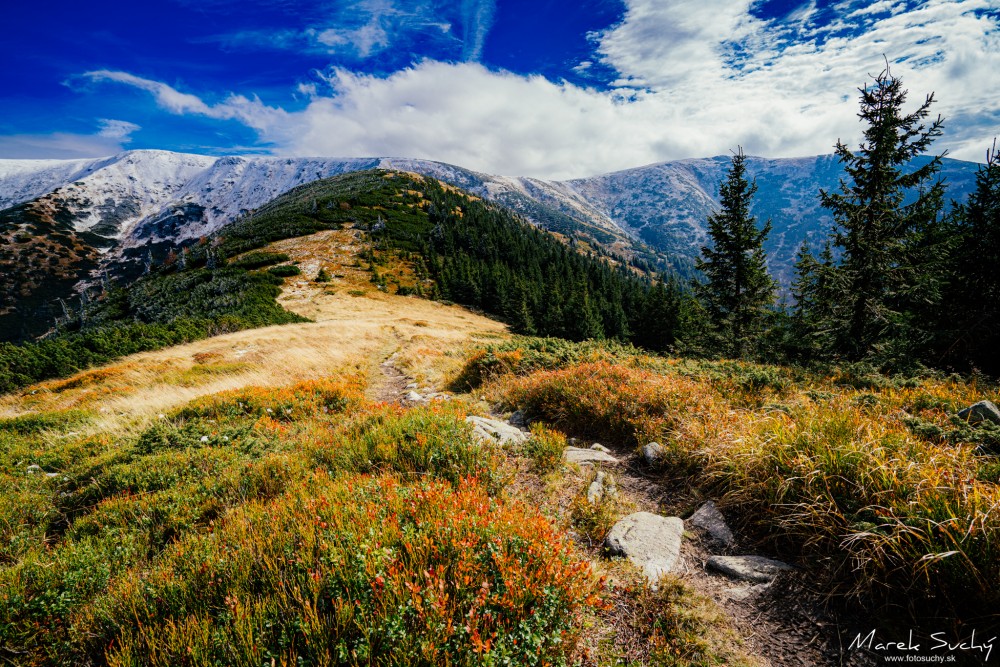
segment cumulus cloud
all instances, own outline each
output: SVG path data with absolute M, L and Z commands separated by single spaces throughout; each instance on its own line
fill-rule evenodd
M 101 157 L 123 151 L 131 140 L 131 135 L 142 128 L 138 125 L 127 121 L 111 119 L 99 119 L 98 130 L 93 134 L 65 133 L 0 135 L 0 154 L 6 158 L 21 159 L 55 158 L 64 159 Z
M 840 18 L 819 22 L 812 4 L 779 22 L 754 17 L 751 0 L 703 0 L 699 3 L 657 0 L 629 0 L 622 22 L 595 36 L 596 60 L 620 73 L 610 91 L 487 69 L 479 64 L 424 61 L 384 77 L 331 68 L 316 87 L 298 88 L 309 100 L 305 109 L 290 112 L 241 95 L 231 95 L 215 105 L 161 83 L 122 72 L 89 72 L 90 79 L 127 84 L 149 92 L 167 111 L 238 121 L 252 128 L 278 153 L 291 155 L 400 156 L 436 159 L 490 172 L 560 178 L 589 175 L 663 160 L 723 154 L 740 144 L 751 154 L 782 156 L 828 153 L 838 138 L 854 143 L 859 135 L 856 89 L 882 68 L 884 53 L 912 93 L 912 106 L 933 90 L 940 101 L 933 109 L 948 118 L 946 137 L 936 145 L 963 159 L 981 159 L 983 149 L 1000 129 L 1000 33 L 996 0 L 927 0 L 910 9 L 898 3 L 878 3 L 877 11 L 856 13 L 862 3 L 840 3 Z M 470 2 L 467 10 L 488 31 L 493 3 Z M 482 43 L 467 35 L 473 57 Z

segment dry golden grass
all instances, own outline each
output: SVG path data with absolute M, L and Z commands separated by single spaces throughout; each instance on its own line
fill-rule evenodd
M 377 364 L 395 353 L 394 363 L 425 385 L 438 386 L 463 363 L 462 347 L 476 336 L 504 336 L 506 326 L 458 306 L 447 306 L 423 299 L 385 294 L 370 283 L 368 273 L 354 265 L 362 246 L 354 230 L 337 230 L 279 242 L 263 250 L 286 253 L 303 269 L 303 276 L 288 279 L 279 301 L 284 308 L 315 320 L 311 323 L 277 326 L 238 332 L 158 351 L 134 355 L 109 366 L 86 371 L 67 379 L 45 382 L 0 399 L 0 417 L 11 417 L 33 412 L 78 408 L 92 410 L 101 416 L 92 426 L 102 431 L 136 419 L 141 422 L 202 396 L 249 386 L 278 386 L 323 377 L 354 367 L 378 379 Z M 330 283 L 316 283 L 312 279 L 323 265 L 333 277 Z

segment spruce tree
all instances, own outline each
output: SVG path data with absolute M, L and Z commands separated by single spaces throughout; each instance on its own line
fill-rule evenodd
M 951 264 L 954 270 L 948 289 L 943 321 L 939 324 L 945 335 L 935 362 L 943 362 L 966 368 L 970 366 L 994 375 L 1000 374 L 1000 157 L 995 140 L 992 150 L 987 151 L 986 162 L 977 173 L 976 188 L 966 203 L 955 211 L 955 229 L 957 240 Z
M 796 257 L 794 268 L 796 277 L 793 282 L 791 291 L 794 302 L 790 322 L 790 336 L 787 347 L 794 356 L 807 359 L 830 356 L 833 341 L 832 337 L 836 321 L 833 283 L 835 279 L 833 254 L 829 238 L 818 257 L 813 255 L 807 243 L 803 243 Z
M 753 197 L 757 190 L 756 182 L 748 180 L 746 174 L 746 157 L 740 147 L 732 159 L 732 164 L 726 179 L 720 186 L 721 210 L 708 217 L 708 228 L 711 244 L 701 249 L 702 257 L 695 264 L 705 277 L 704 282 L 695 282 L 695 291 L 707 311 L 712 333 L 726 354 L 739 358 L 747 357 L 763 328 L 770 307 L 774 300 L 775 283 L 767 271 L 763 242 L 771 228 L 770 220 L 758 229 L 756 219 L 750 212 Z
M 896 335 L 907 321 L 907 308 L 917 297 L 917 283 L 928 275 L 924 263 L 935 248 L 922 246 L 929 229 L 939 222 L 944 188 L 935 179 L 943 154 L 914 169 L 907 167 L 943 132 L 941 116 L 925 125 L 934 97 L 929 94 L 916 111 L 906 114 L 901 111 L 908 95 L 899 78 L 892 76 L 887 66 L 869 87 L 861 88 L 859 117 L 866 125 L 857 153 L 838 140 L 835 150 L 847 174 L 836 193 L 821 192 L 821 204 L 832 212 L 835 223 L 833 240 L 842 258 L 835 271 L 836 294 L 834 307 L 840 320 L 835 323 L 838 349 L 852 359 L 865 358 Z M 915 198 L 909 205 L 904 203 L 907 193 L 915 193 Z

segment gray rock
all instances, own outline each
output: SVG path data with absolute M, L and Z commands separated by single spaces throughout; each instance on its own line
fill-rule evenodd
M 782 572 L 795 571 L 794 567 L 780 561 L 758 556 L 721 556 L 717 555 L 711 557 L 706 564 L 710 567 L 738 580 L 757 582 L 770 582 Z
M 41 472 L 41 467 L 36 464 L 32 464 L 27 467 L 26 472 L 28 474 L 35 474 Z
M 713 501 L 709 501 L 704 504 L 691 516 L 689 520 L 691 524 L 706 531 L 711 537 L 726 546 L 731 546 L 734 541 L 734 537 L 723 516 Z
M 411 390 L 405 395 L 405 399 L 410 402 L 416 403 L 419 402 L 424 402 L 426 399 L 420 394 L 415 391 Z
M 642 454 L 645 461 L 648 465 L 654 465 L 663 459 L 664 450 L 663 446 L 656 442 L 651 442 L 643 447 Z
M 770 584 L 766 583 L 758 583 L 760 584 L 747 585 L 729 588 L 722 591 L 726 596 L 735 601 L 745 601 L 768 590 Z
M 589 503 L 595 505 L 600 503 L 604 496 L 604 487 L 606 475 L 603 471 L 599 471 L 596 476 L 595 480 L 589 486 L 587 494 L 587 499 Z
M 465 421 L 472 424 L 474 433 L 481 438 L 487 440 L 493 440 L 504 445 L 524 443 L 528 438 L 527 434 L 517 428 L 499 420 L 476 416 L 468 416 Z
M 964 409 L 958 413 L 959 417 L 967 421 L 971 424 L 979 424 L 986 420 L 1000 425 L 1000 409 L 992 401 L 984 400 Z
M 665 517 L 646 512 L 638 512 L 625 517 L 614 525 L 605 540 L 605 546 L 612 555 L 627 557 L 631 562 L 642 570 L 648 582 L 655 586 L 662 575 L 671 572 L 679 558 L 682 537 L 684 529 L 682 520 L 676 517 Z
M 589 449 L 583 449 L 575 447 L 566 447 L 563 455 L 566 462 L 588 465 L 598 462 L 611 463 L 613 464 L 618 463 L 618 459 L 608 453 L 597 450 Z
M 514 412 L 508 420 L 508 423 L 516 427 L 521 428 L 527 428 L 529 424 L 527 419 L 523 411 L 519 410 Z
M 590 448 L 592 450 L 599 451 L 610 454 L 611 450 L 599 443 L 593 443 Z

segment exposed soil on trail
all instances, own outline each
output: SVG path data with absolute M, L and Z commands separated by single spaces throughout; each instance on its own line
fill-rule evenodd
M 809 588 L 808 574 L 800 572 L 781 576 L 769 584 L 753 584 L 736 580 L 707 568 L 707 562 L 712 555 L 757 555 L 780 559 L 780 555 L 763 552 L 737 534 L 733 546 L 725 547 L 686 520 L 680 558 L 673 572 L 688 589 L 712 602 L 721 614 L 720 626 L 740 638 L 742 653 L 758 664 L 773 667 L 868 667 L 877 664 L 872 655 L 848 650 L 846 623 L 827 608 L 821 594 Z M 646 511 L 666 516 L 688 517 L 705 501 L 651 468 L 631 449 L 611 448 L 619 464 L 602 464 L 602 470 L 613 475 L 618 494 L 619 514 Z M 590 643 L 611 643 L 635 665 L 646 664 L 648 638 L 636 633 L 632 621 L 637 612 L 634 591 L 624 588 L 635 582 L 617 582 L 614 568 L 606 558 L 602 544 L 574 530 L 575 541 L 597 569 L 609 576 L 609 609 L 602 614 L 605 626 Z M 573 501 L 594 477 L 593 467 L 563 465 L 558 482 L 543 483 L 531 475 L 522 475 L 520 483 L 527 497 L 546 494 L 549 507 L 568 523 Z M 579 447 L 590 447 L 590 441 L 572 443 Z

